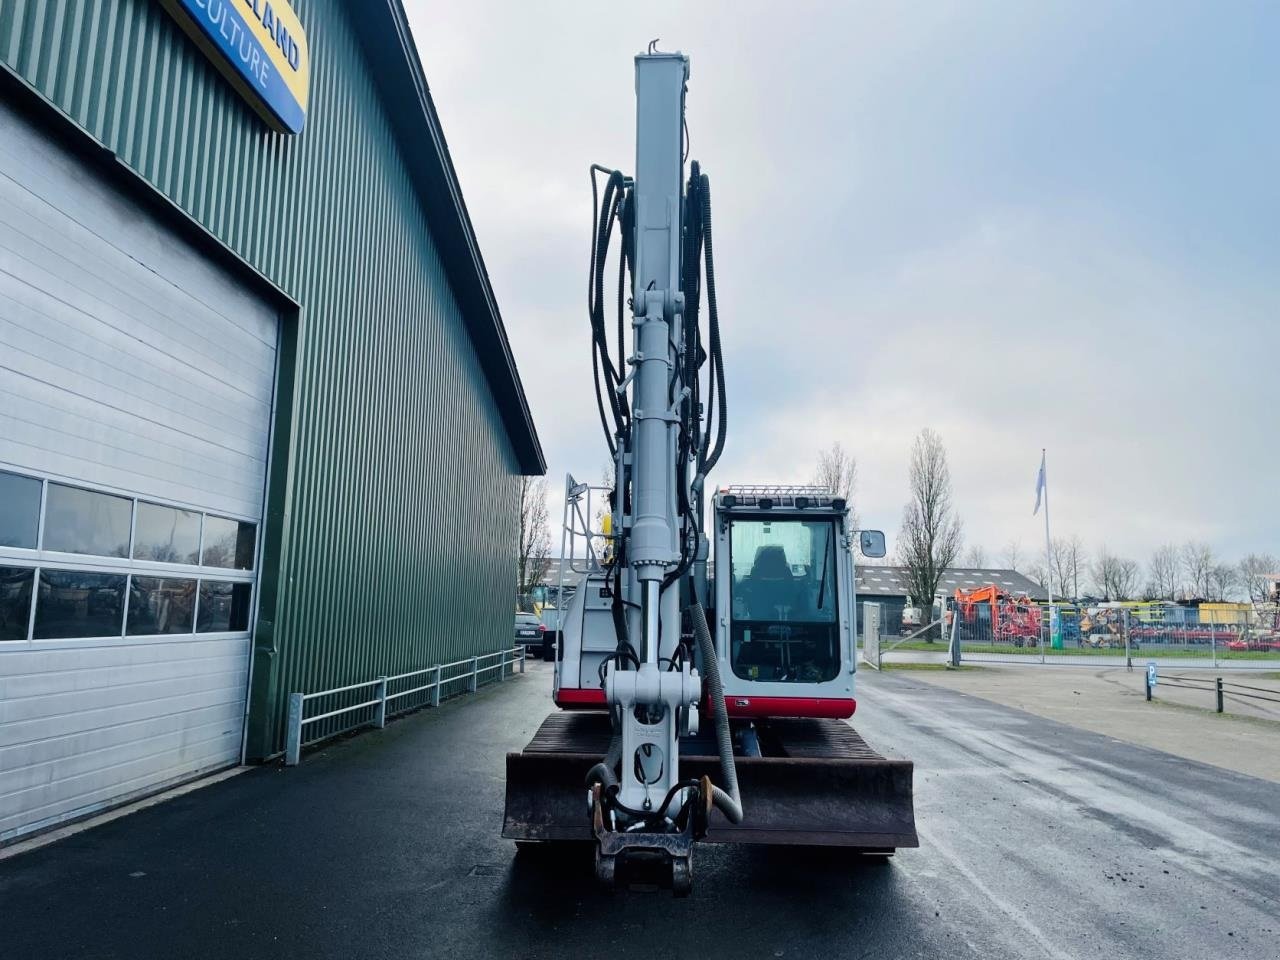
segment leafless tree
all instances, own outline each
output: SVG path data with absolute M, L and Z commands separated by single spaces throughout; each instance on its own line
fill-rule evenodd
M 601 494 L 595 502 L 593 508 L 591 545 L 597 556 L 603 559 L 609 547 L 610 540 L 604 534 L 604 517 L 613 511 L 609 498 L 611 493 L 607 492 Z M 611 492 L 615 486 L 614 473 L 614 465 L 607 460 L 602 466 L 599 486 Z
M 1011 540 L 1004 546 L 1003 558 L 1008 569 L 1018 570 L 1021 560 L 1021 554 L 1020 543 L 1016 540 Z
M 1238 565 L 1226 563 L 1216 563 L 1209 571 L 1208 582 L 1207 599 L 1218 601 L 1227 601 L 1238 595 L 1241 580 Z
M 1043 560 L 1032 565 L 1024 574 L 1044 591 L 1048 592 L 1051 587 L 1049 580 L 1048 569 Z M 1055 600 L 1060 598 L 1055 595 Z
M 967 550 L 963 561 L 965 566 L 973 568 L 984 568 L 987 560 L 985 550 L 979 545 L 974 544 Z
M 547 502 L 548 484 L 544 477 L 520 477 L 518 564 L 517 592 L 521 599 L 527 597 L 533 588 L 540 583 L 550 564 L 549 557 L 551 542 Z
M 1180 559 L 1178 546 L 1171 544 L 1167 544 L 1156 549 L 1153 553 L 1148 565 L 1148 573 L 1151 599 L 1177 600 L 1180 592 Z
M 851 527 L 855 529 L 859 527 L 860 523 L 854 500 L 856 490 L 857 472 L 856 458 L 847 452 L 839 442 L 834 442 L 830 448 L 819 453 L 813 480 L 814 485 L 824 487 L 834 495 L 845 499 L 849 505 Z
M 1116 564 L 1116 571 L 1113 577 L 1113 586 L 1118 597 L 1124 599 L 1134 598 L 1140 591 L 1141 567 L 1138 561 L 1128 558 L 1119 558 Z
M 1072 599 L 1080 597 L 1080 581 L 1087 568 L 1087 557 L 1079 536 L 1073 535 L 1069 537 L 1054 538 L 1052 542 L 1052 556 L 1057 588 L 1064 596 L 1069 594 Z
M 1188 598 L 1207 598 L 1212 591 L 1211 578 L 1215 560 L 1212 550 L 1208 544 L 1201 542 L 1189 541 L 1182 546 L 1180 553 L 1182 566 Z
M 1280 564 L 1274 555 L 1268 553 L 1258 554 L 1250 553 L 1239 563 L 1239 571 L 1242 588 L 1252 602 L 1258 603 L 1270 600 L 1270 586 L 1275 575 L 1280 572 Z
M 946 453 L 940 436 L 926 427 L 918 435 L 913 446 L 909 471 L 910 500 L 904 507 L 902 525 L 898 540 L 898 561 L 907 568 L 908 589 L 914 602 L 921 606 L 931 605 L 943 572 L 954 564 L 961 548 L 962 526 L 952 503 L 952 489 Z
M 1092 566 L 1092 573 L 1096 586 L 1105 597 L 1111 600 L 1131 599 L 1139 591 L 1140 569 L 1139 564 L 1135 560 L 1112 555 L 1104 545 L 1100 550 Z

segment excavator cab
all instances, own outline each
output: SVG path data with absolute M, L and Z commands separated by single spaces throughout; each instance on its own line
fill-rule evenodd
M 715 499 L 717 577 L 715 585 L 716 609 L 726 614 L 718 617 L 717 644 L 730 716 L 851 716 L 854 708 L 853 680 L 856 663 L 853 635 L 852 531 L 846 529 L 847 505 L 823 489 L 807 487 L 735 487 L 719 492 Z

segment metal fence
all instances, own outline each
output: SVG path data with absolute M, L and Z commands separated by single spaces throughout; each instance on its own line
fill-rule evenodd
M 520 673 L 525 673 L 526 650 L 522 645 L 449 663 L 313 693 L 291 692 L 288 703 L 285 760 L 287 766 L 297 765 L 303 747 L 367 726 L 383 728 L 389 716 L 439 704 L 443 698 L 462 692 L 476 692 L 483 676 L 497 672 L 495 681 L 502 681 L 518 662 Z M 320 712 L 306 716 L 308 706 L 321 706 Z M 312 733 L 309 739 L 303 739 L 306 732 Z
M 891 660 L 930 660 L 955 662 L 1048 663 L 1087 665 L 1125 665 L 1152 659 L 1171 667 L 1210 667 L 1280 669 L 1280 615 L 1273 615 L 1268 608 L 1222 610 L 1152 604 L 1048 604 L 1009 597 L 994 603 L 949 600 L 941 607 L 944 630 L 920 636 L 894 637 L 881 625 L 880 656 Z
M 1257 704 L 1261 703 L 1280 704 L 1280 692 L 1271 687 L 1262 687 L 1225 680 L 1221 677 L 1214 677 L 1183 675 L 1158 676 L 1152 671 L 1148 671 L 1144 679 L 1145 695 L 1148 702 L 1153 700 L 1158 685 L 1202 693 L 1206 704 L 1212 697 L 1217 713 L 1224 713 L 1228 702 L 1233 701 L 1240 704 Z
M 862 607 L 863 641 L 861 647 L 863 660 L 875 669 L 880 669 L 881 660 L 880 637 L 880 627 L 881 607 L 879 603 L 871 602 L 863 602 Z
M 1033 603 L 1011 599 L 994 603 L 967 603 L 951 601 L 948 606 L 960 659 L 1009 661 L 1030 657 L 1045 662 L 1102 664 L 1153 659 L 1172 665 L 1218 665 L 1274 667 L 1280 662 L 1280 636 L 1273 623 L 1240 609 L 1224 615 L 1212 609 L 1199 613 L 1193 608 L 1176 608 L 1176 615 L 1158 606 L 1110 604 L 1089 605 Z

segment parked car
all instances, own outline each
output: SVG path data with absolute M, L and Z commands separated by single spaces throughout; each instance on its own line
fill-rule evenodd
M 553 635 L 549 633 L 537 615 L 532 613 L 517 612 L 515 616 L 515 629 L 514 640 L 517 645 L 523 645 L 527 652 L 535 649 L 541 654 L 543 661 L 550 661 L 554 659 Z

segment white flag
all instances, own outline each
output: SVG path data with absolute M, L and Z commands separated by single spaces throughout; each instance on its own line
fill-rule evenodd
M 1045 455 L 1042 451 L 1042 461 L 1039 470 L 1036 487 L 1036 501 L 1033 516 L 1037 514 L 1040 508 L 1042 500 L 1042 496 L 1046 488 L 1046 478 Z

